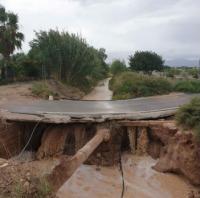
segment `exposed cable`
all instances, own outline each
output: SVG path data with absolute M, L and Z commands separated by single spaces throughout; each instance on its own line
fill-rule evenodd
M 29 138 L 26 144 L 18 156 L 19 158 L 21 156 L 26 149 L 30 142 L 36 130 L 40 123 L 43 119 L 42 119 L 38 121 L 35 125 Z
M 124 196 L 125 188 L 124 176 L 122 163 L 121 154 L 121 149 L 119 152 L 119 165 L 122 179 L 122 187 L 121 198 L 125 197 Z

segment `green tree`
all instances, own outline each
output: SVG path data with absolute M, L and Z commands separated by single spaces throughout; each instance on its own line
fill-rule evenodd
M 150 73 L 155 70 L 156 71 L 161 71 L 163 68 L 164 61 L 163 61 L 162 57 L 154 52 L 148 51 L 137 51 L 134 55 L 129 57 L 129 64 L 131 69 L 135 71 L 142 71 L 146 73 Z
M 24 41 L 24 36 L 20 31 L 19 33 L 18 17 L 17 15 L 11 12 L 6 12 L 5 8 L 1 6 L 0 7 L 0 53 L 3 55 L 4 59 L 4 63 L 2 66 L 2 72 L 1 70 L 2 78 L 5 79 L 6 77 L 6 66 L 9 60 L 10 56 L 14 51 L 16 49 L 21 49 L 22 43 L 23 39 Z
M 125 62 L 126 61 L 122 61 L 118 59 L 117 59 L 113 61 L 110 67 L 110 70 L 113 75 L 115 75 L 123 72 L 127 70 L 127 68 Z
M 27 55 L 23 53 L 18 53 L 13 55 L 10 58 L 10 63 L 8 69 L 8 70 L 12 72 L 7 72 L 9 73 L 7 74 L 12 73 L 10 74 L 14 76 L 9 76 L 16 79 L 17 80 L 34 79 L 41 77 L 41 65 L 36 59 L 32 59 L 28 53 Z
M 104 49 L 96 49 L 93 47 L 88 45 L 84 39 L 78 35 L 74 34 L 70 34 L 67 32 L 60 32 L 56 30 L 51 30 L 47 32 L 45 31 L 36 32 L 36 38 L 30 43 L 31 49 L 29 53 L 31 57 L 42 63 L 43 67 L 45 68 L 45 72 L 47 77 L 53 77 L 57 79 L 79 87 L 83 89 L 87 89 L 94 85 L 97 81 L 105 77 L 109 68 L 105 62 L 107 56 Z

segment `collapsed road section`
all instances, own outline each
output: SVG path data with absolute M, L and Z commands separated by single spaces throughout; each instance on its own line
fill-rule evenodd
M 184 134 L 180 137 L 178 129 L 170 118 L 180 106 L 190 101 L 195 95 L 178 94 L 173 95 L 143 98 L 121 101 L 42 101 L 36 102 L 30 105 L 16 106 L 9 106 L 1 110 L 1 118 L 2 120 L 0 134 L 0 158 L 8 159 L 15 156 L 20 157 L 26 152 L 31 152 L 35 154 L 32 160 L 40 160 L 33 163 L 23 163 L 19 165 L 15 165 L 15 174 L 20 174 L 10 184 L 18 182 L 24 172 L 19 170 L 29 167 L 28 173 L 34 177 L 45 177 L 54 190 L 56 192 L 82 163 L 92 164 L 104 166 L 111 166 L 119 162 L 119 153 L 125 151 L 129 151 L 134 155 L 150 155 L 156 159 L 160 159 L 155 166 L 155 169 L 162 172 L 176 172 L 182 174 L 196 185 L 200 185 L 200 174 L 195 170 L 199 170 L 199 163 L 197 151 L 199 147 L 193 140 L 191 135 Z M 2 166 L 1 174 L 8 178 L 14 178 L 6 174 L 11 174 L 9 168 L 13 165 L 8 162 L 4 162 Z M 179 157 L 170 158 L 178 152 L 171 150 L 178 141 L 180 141 L 179 148 L 182 152 L 178 153 Z M 33 168 L 35 163 L 43 163 L 50 159 L 52 161 L 43 170 L 41 165 Z M 6 185 L 1 187 L 1 178 L 0 180 L 0 188 L 8 190 Z M 183 150 L 191 157 L 189 162 Z M 30 172 L 35 169 L 34 173 Z M 167 120 L 162 119 L 167 117 Z

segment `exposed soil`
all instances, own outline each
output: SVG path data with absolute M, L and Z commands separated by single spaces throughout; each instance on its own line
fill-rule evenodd
M 22 82 L 5 85 L 0 86 L 0 107 L 4 105 L 8 105 L 9 103 L 14 104 L 27 103 L 31 103 L 32 101 L 42 99 L 37 96 L 33 95 L 32 91 L 32 87 L 34 83 L 40 83 L 40 81 L 30 81 L 26 82 Z M 55 100 L 56 99 L 81 99 L 84 95 L 85 94 L 78 89 L 70 86 L 64 85 L 54 80 L 48 80 L 50 81 L 46 81 L 47 85 L 52 92 L 56 94 Z
M 21 83 L 17 83 L 13 84 L 5 85 L 0 86 L 0 106 L 6 105 L 10 103 L 18 103 L 29 102 L 33 100 L 34 100 L 38 99 L 32 95 L 34 94 L 31 93 L 31 89 L 34 82 L 25 82 Z
M 20 158 L 7 160 L 1 159 L 0 160 L 0 198 L 9 198 L 11 197 L 16 198 L 20 198 L 24 197 L 28 198 L 45 197 L 52 197 L 50 187 L 47 187 L 47 184 L 45 179 L 42 175 L 48 174 L 51 170 L 51 169 L 57 165 L 57 161 L 58 160 L 54 159 L 39 161 L 34 161 L 30 160 L 30 161 L 27 160 L 23 162 L 22 157 L 23 159 L 22 155 Z
M 196 141 L 192 133 L 188 132 L 184 134 L 180 133 L 176 133 L 170 140 L 168 144 L 164 149 L 164 151 L 160 157 L 158 162 L 155 166 L 154 169 L 163 172 L 172 172 L 184 175 L 189 179 L 191 183 L 195 185 L 199 185 L 200 183 L 200 152 L 199 147 L 200 149 L 200 143 Z

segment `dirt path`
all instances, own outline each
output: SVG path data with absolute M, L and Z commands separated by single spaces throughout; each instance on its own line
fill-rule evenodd
M 172 174 L 165 174 L 154 171 L 151 167 L 157 162 L 150 157 L 146 156 L 140 157 L 125 153 L 122 158 L 122 164 L 124 172 L 125 187 L 125 191 L 124 198 L 169 198 L 187 198 L 189 193 L 193 187 L 186 181 L 182 178 L 176 175 Z M 120 171 L 118 166 L 114 167 L 102 167 L 98 172 L 95 166 L 82 165 L 75 173 L 63 186 L 58 193 L 58 197 L 61 198 L 69 197 L 70 198 L 87 198 L 91 197 L 98 198 L 116 198 L 121 197 L 122 185 L 122 179 Z M 85 100 L 107 100 L 112 98 L 112 92 L 108 88 L 108 83 L 109 79 L 107 79 L 100 83 L 91 93 L 84 97 Z

